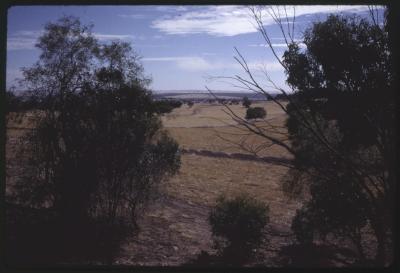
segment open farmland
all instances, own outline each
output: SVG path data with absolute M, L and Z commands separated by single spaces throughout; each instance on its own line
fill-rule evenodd
M 213 239 L 208 219 L 209 214 L 217 199 L 221 195 L 233 197 L 244 193 L 269 205 L 270 222 L 263 231 L 264 237 L 255 259 L 246 266 L 281 266 L 287 264 L 292 254 L 284 254 L 282 250 L 291 248 L 296 240 L 290 227 L 292 219 L 306 197 L 291 199 L 282 191 L 282 183 L 289 169 L 284 164 L 292 159 L 286 150 L 278 146 L 267 147 L 254 154 L 233 144 L 241 142 L 245 138 L 246 142 L 258 147 L 265 139 L 252 135 L 248 137 L 243 129 L 224 112 L 225 106 L 216 104 L 197 103 L 191 107 L 184 105 L 163 116 L 162 121 L 165 129 L 179 144 L 181 151 L 181 166 L 178 174 L 161 184 L 156 200 L 150 204 L 138 221 L 140 232 L 128 237 L 121 246 L 115 258 L 114 263 L 124 265 L 164 266 L 178 266 L 192 263 L 204 251 L 214 255 Z M 35 126 L 36 121 L 34 113 L 21 114 L 10 113 L 7 120 L 6 165 L 6 197 L 13 192 L 13 182 L 21 173 L 21 155 L 17 153 L 19 145 L 23 145 L 23 136 Z M 265 107 L 267 114 L 266 121 L 285 133 L 286 114 L 273 102 L 257 102 L 252 105 Z M 240 105 L 231 105 L 231 109 L 240 117 L 245 117 L 245 108 Z M 322 258 L 316 263 L 327 265 L 341 265 L 341 262 L 327 260 L 322 253 Z M 99 261 L 87 261 L 92 264 Z M 284 135 L 276 134 L 277 138 Z
M 268 259 L 263 258 L 265 264 L 274 265 L 273 258 L 280 247 L 291 242 L 290 222 L 300 202 L 286 198 L 281 189 L 281 180 L 287 172 L 287 168 L 278 164 L 224 157 L 220 154 L 241 154 L 246 152 L 219 137 L 219 135 L 236 142 L 242 138 L 240 130 L 235 127 L 236 123 L 223 111 L 223 105 L 199 103 L 191 107 L 185 105 L 162 117 L 164 127 L 178 142 L 183 151 L 210 151 L 214 153 L 206 155 L 184 152 L 181 159 L 182 165 L 178 175 L 173 177 L 161 187 L 159 200 L 153 203 L 140 221 L 141 232 L 126 241 L 116 261 L 119 264 L 142 265 L 179 265 L 194 259 L 202 250 L 212 252 L 212 240 L 208 217 L 209 210 L 215 203 L 219 195 L 234 196 L 241 193 L 246 193 L 269 204 L 271 224 L 266 231 L 286 234 L 290 236 L 278 237 L 274 236 L 273 242 L 263 244 L 264 252 Z M 19 139 L 35 124 L 30 113 L 22 117 L 9 119 L 7 131 L 7 171 L 8 191 L 12 188 L 11 184 L 14 177 L 18 175 L 18 159 L 15 154 Z M 272 102 L 258 102 L 268 111 L 267 118 L 272 124 L 283 125 L 285 120 L 285 114 Z M 274 146 L 260 152 L 261 156 L 291 159 L 284 149 Z M 232 109 L 240 116 L 244 116 L 245 108 L 239 105 L 232 105 Z M 262 143 L 262 138 L 253 137 L 249 141 Z
M 330 5 L 318 6 L 286 5 L 216 5 L 183 5 L 126 6 L 60 7 L 13 6 L 7 10 L 7 62 L 3 109 L 6 116 L 5 159 L 4 262 L 10 267 L 100 266 L 155 269 L 161 266 L 176 268 L 270 268 L 274 267 L 315 268 L 346 267 L 395 269 L 395 209 L 397 178 L 395 83 L 398 75 L 393 71 L 395 10 L 391 5 Z
M 209 210 L 215 203 L 219 195 L 233 196 L 243 193 L 247 193 L 251 196 L 269 204 L 271 225 L 265 230 L 266 239 L 270 239 L 269 243 L 262 244 L 262 259 L 264 265 L 278 265 L 276 260 L 279 248 L 292 242 L 290 227 L 291 220 L 300 204 L 300 200 L 289 200 L 282 191 L 281 182 L 287 171 L 287 167 L 269 163 L 221 157 L 221 153 L 247 153 L 238 147 L 235 147 L 217 136 L 222 134 L 233 141 L 241 140 L 237 134 L 239 130 L 231 125 L 236 125 L 228 115 L 222 111 L 225 106 L 200 103 L 189 108 L 186 104 L 163 117 L 163 124 L 169 132 L 179 143 L 182 148 L 188 150 L 199 150 L 216 152 L 209 155 L 203 155 L 188 153 L 182 153 L 182 164 L 179 174 L 171 179 L 164 185 L 162 198 L 153 206 L 142 220 L 143 231 L 136 237 L 126 243 L 118 263 L 123 264 L 158 265 L 179 265 L 193 259 L 202 251 L 212 252 L 212 240 L 208 217 Z M 257 106 L 264 106 L 268 112 L 267 119 L 274 124 L 283 125 L 285 120 L 285 114 L 273 102 L 258 102 Z M 291 158 L 284 149 L 274 146 L 263 151 L 260 155 L 279 158 Z M 229 106 L 239 115 L 244 116 L 245 108 L 239 105 Z M 263 139 L 253 137 L 250 141 L 262 143 Z M 271 234 L 283 234 L 283 236 L 267 236 Z
M 243 127 L 237 127 L 237 123 L 226 113 L 228 110 L 224 106 L 216 104 L 211 105 L 207 104 L 199 103 L 190 108 L 184 106 L 163 117 L 163 121 L 164 125 L 175 139 L 179 142 L 181 148 L 187 149 L 206 150 L 218 152 L 233 153 L 249 153 L 236 145 L 243 140 L 250 144 L 260 145 L 266 141 L 263 138 L 250 133 Z M 286 119 L 285 115 L 278 105 L 272 102 L 261 102 L 253 104 L 256 106 L 261 106 L 265 108 L 267 112 L 266 120 L 272 125 L 283 127 Z M 259 152 L 258 156 L 270 156 L 284 158 L 291 158 L 285 149 L 275 145 Z M 246 108 L 239 105 L 230 105 L 231 110 L 240 117 L 244 118 Z M 286 128 L 279 129 L 284 133 Z

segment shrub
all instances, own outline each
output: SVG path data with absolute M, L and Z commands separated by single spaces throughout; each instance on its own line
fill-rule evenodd
M 248 196 L 243 195 L 227 200 L 222 196 L 217 200 L 217 204 L 211 212 L 209 216 L 209 221 L 212 228 L 212 232 L 215 237 L 215 244 L 217 249 L 221 251 L 222 256 L 227 259 L 227 262 L 233 264 L 242 264 L 251 257 L 252 252 L 260 243 L 263 235 L 262 231 L 269 220 L 268 214 L 269 210 L 268 206 Z
M 174 108 L 178 108 L 182 106 L 182 102 L 178 100 L 163 100 L 165 101 L 160 101 L 154 102 L 156 108 L 156 112 L 160 114 L 168 113 L 172 112 Z
M 247 98 L 249 97 L 243 97 L 242 104 L 244 107 L 249 108 L 251 104 L 251 101 Z
M 260 107 L 249 107 L 246 112 L 246 119 L 251 119 L 264 118 L 266 116 L 266 112 L 264 108 Z

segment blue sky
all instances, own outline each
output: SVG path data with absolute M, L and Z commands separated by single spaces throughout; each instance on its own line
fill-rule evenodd
M 56 20 L 63 15 L 71 15 L 79 17 L 84 24 L 94 23 L 93 33 L 102 43 L 118 39 L 130 42 L 135 50 L 141 55 L 146 74 L 151 76 L 153 80 L 150 87 L 154 90 L 205 90 L 205 86 L 215 90 L 240 91 L 232 85 L 234 81 L 218 78 L 244 74 L 241 68 L 234 59 L 236 47 L 248 62 L 250 67 L 263 84 L 267 84 L 260 73 L 262 66 L 266 69 L 273 81 L 279 86 L 285 88 L 285 76 L 283 71 L 269 49 L 265 47 L 265 42 L 255 28 L 247 7 L 243 6 L 15 6 L 8 10 L 7 55 L 7 89 L 16 83 L 15 79 L 22 76 L 19 68 L 31 66 L 37 60 L 40 53 L 34 46 L 44 27 L 45 23 Z M 357 14 L 361 16 L 368 16 L 368 6 L 296 6 L 295 39 L 301 39 L 301 34 L 312 22 L 323 20 L 330 13 Z M 285 51 L 284 41 L 279 29 L 267 12 L 263 12 L 264 24 L 279 55 Z M 292 15 L 292 7 L 287 7 L 287 14 Z M 284 14 L 281 6 L 278 11 Z

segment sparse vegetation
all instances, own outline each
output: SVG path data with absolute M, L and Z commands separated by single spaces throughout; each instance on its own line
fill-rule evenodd
M 246 113 L 245 119 L 249 120 L 252 119 L 260 119 L 265 118 L 266 114 L 266 112 L 264 108 L 262 107 L 248 107 Z
M 41 52 L 38 62 L 23 68 L 22 93 L 6 92 L 6 237 L 7 263 L 12 265 L 71 264 L 114 264 L 156 266 L 162 265 L 231 266 L 352 266 L 388 266 L 393 262 L 394 204 L 397 167 L 395 163 L 395 79 L 386 13 L 381 24 L 377 12 L 370 9 L 371 21 L 354 16 L 328 16 L 326 20 L 311 23 L 299 40 L 295 28 L 295 18 L 280 18 L 282 12 L 271 7 L 248 7 L 265 42 L 286 73 L 288 92 L 273 82 L 267 66 L 260 77 L 237 49 L 236 59 L 244 73 L 222 78 L 232 80 L 244 93 L 225 91 L 207 94 L 199 90 L 182 94 L 173 90 L 154 94 L 149 90 L 150 78 L 146 76 L 139 57 L 129 43 L 116 40 L 105 42 L 78 18 L 67 16 L 46 25 L 36 45 Z M 266 11 L 281 30 L 287 49 L 282 56 L 276 50 L 262 19 Z M 148 58 L 153 61 L 175 60 L 175 58 Z

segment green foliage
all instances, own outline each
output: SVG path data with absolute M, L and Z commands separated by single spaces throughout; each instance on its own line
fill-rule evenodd
M 242 103 L 242 104 L 245 108 L 249 108 L 252 103 L 251 102 L 247 96 L 245 96 L 244 98 L 243 96 Z
M 262 107 L 248 107 L 248 110 L 247 108 L 245 119 L 249 120 L 250 119 L 265 118 L 266 114 L 266 112 L 264 108 Z
M 154 102 L 155 105 L 157 109 L 157 112 L 161 114 L 168 113 L 172 112 L 173 109 L 178 108 L 182 106 L 182 102 L 178 100 L 160 100 L 162 101 L 158 101 Z
M 78 19 L 70 17 L 63 17 L 55 23 L 47 23 L 44 34 L 39 38 L 38 48 L 42 51 L 39 61 L 33 67 L 24 69 L 24 83 L 30 88 L 32 98 L 39 100 L 44 110 L 37 114 L 38 125 L 26 138 L 25 145 L 21 145 L 21 165 L 24 169 L 23 176 L 16 182 L 15 201 L 26 206 L 39 208 L 50 207 L 56 214 L 59 237 L 69 236 L 70 230 L 74 230 L 77 238 L 85 237 L 82 232 L 98 225 L 105 227 L 104 240 L 110 242 L 118 235 L 114 233 L 129 227 L 136 227 L 136 219 L 146 204 L 156 196 L 158 187 L 161 182 L 177 172 L 180 166 L 180 156 L 177 143 L 162 129 L 159 106 L 151 99 L 151 94 L 146 88 L 148 80 L 143 74 L 143 68 L 139 62 L 136 54 L 128 44 L 117 42 L 106 45 L 100 44 L 92 35 L 89 27 L 81 25 Z
M 242 195 L 229 200 L 221 197 L 217 200 L 217 204 L 211 212 L 209 216 L 209 221 L 212 228 L 213 235 L 224 240 L 222 242 L 217 240 L 217 247 L 223 250 L 223 255 L 229 262 L 235 264 L 244 262 L 251 257 L 253 251 L 260 243 L 263 236 L 263 229 L 269 221 L 269 208 L 264 204 L 248 196 Z
M 352 239 L 356 245 L 360 245 L 360 230 L 370 222 L 380 245 L 385 245 L 385 232 L 391 229 L 390 218 L 391 205 L 393 201 L 394 173 L 394 110 L 393 75 L 390 58 L 391 53 L 388 47 L 388 35 L 385 28 L 356 17 L 329 16 L 326 21 L 316 23 L 305 32 L 304 42 L 307 47 L 304 51 L 294 42 L 283 55 L 283 61 L 287 68 L 287 82 L 295 91 L 287 108 L 289 114 L 287 125 L 295 156 L 296 170 L 290 171 L 292 187 L 286 187 L 294 189 L 301 183 L 309 189 L 312 198 L 297 213 L 292 224 L 292 228 L 300 242 L 311 242 L 314 234 L 324 236 L 330 233 L 335 235 Z M 382 256 L 383 247 L 378 247 L 377 256 Z M 381 194 L 376 195 L 368 191 L 373 189 Z
M 393 73 L 391 68 L 390 53 L 388 42 L 388 34 L 384 29 L 370 23 L 364 19 L 341 17 L 332 15 L 324 22 L 317 23 L 305 32 L 304 41 L 308 48 L 303 52 L 297 44 L 292 44 L 284 55 L 284 63 L 288 66 L 287 77 L 287 82 L 297 93 L 297 97 L 302 106 L 314 113 L 318 113 L 328 120 L 336 120 L 338 127 L 343 134 L 343 145 L 350 149 L 356 149 L 359 145 L 366 146 L 373 145 L 377 138 L 377 131 L 381 125 L 387 126 L 394 123 L 394 94 L 391 87 L 393 83 Z M 336 108 L 340 103 L 340 111 Z M 337 56 L 342 56 L 338 60 Z

